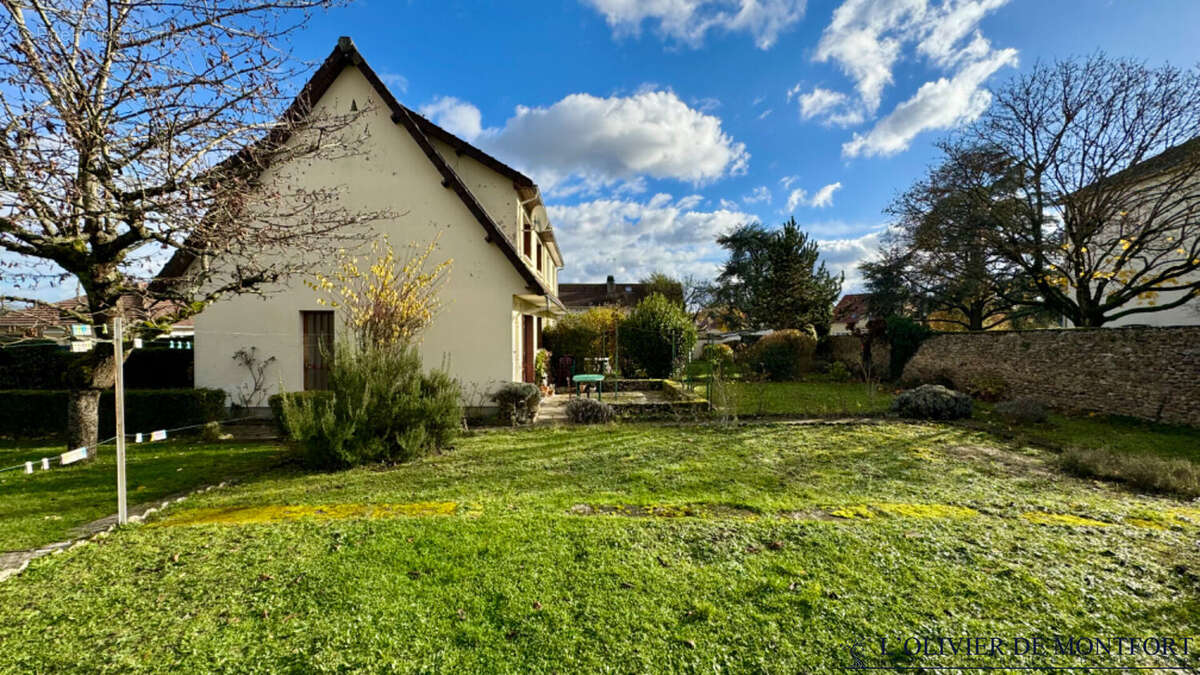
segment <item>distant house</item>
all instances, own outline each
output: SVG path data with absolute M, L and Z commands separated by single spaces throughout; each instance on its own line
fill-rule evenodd
M 639 283 L 616 283 L 613 276 L 609 275 L 605 283 L 559 283 L 558 288 L 560 301 L 570 312 L 582 312 L 594 307 L 615 306 L 632 308 L 650 294 L 648 285 Z
M 1190 209 L 1187 225 L 1183 240 L 1168 239 L 1164 244 L 1158 265 L 1162 265 L 1172 254 L 1182 258 L 1195 249 L 1198 226 L 1196 212 L 1200 181 L 1196 176 L 1197 163 L 1200 159 L 1200 137 L 1169 148 L 1155 156 L 1133 165 L 1111 177 L 1109 181 L 1128 181 L 1139 189 L 1144 187 L 1152 190 L 1157 186 L 1172 185 L 1171 181 L 1178 181 L 1188 187 L 1170 193 L 1171 201 L 1180 205 L 1171 208 Z M 1104 327 L 1117 327 L 1131 325 L 1171 326 L 1200 324 L 1200 297 L 1194 297 L 1185 303 L 1170 309 L 1131 314 L 1106 323 Z M 1142 298 L 1134 302 L 1133 306 L 1163 305 L 1179 299 L 1187 290 L 1162 291 L 1158 296 Z M 1200 272 L 1192 272 L 1178 277 L 1179 284 L 1200 283 Z M 1183 170 L 1192 174 L 1179 174 Z M 1136 209 L 1132 217 L 1136 218 Z M 1120 255 L 1116 252 L 1108 255 Z
M 392 242 L 428 242 L 439 236 L 435 260 L 453 259 L 452 267 L 439 295 L 444 305 L 422 336 L 419 349 L 425 368 L 445 367 L 470 396 L 489 393 L 505 382 L 535 380 L 535 356 L 545 322 L 566 313 L 558 298 L 557 275 L 563 263 L 538 187 L 530 178 L 423 117 L 398 101 L 348 38 L 343 37 L 297 98 L 298 109 L 311 104 L 315 114 L 364 111 L 354 123 L 370 140 L 366 152 L 350 157 L 315 160 L 297 179 L 306 190 L 345 186 L 339 198 L 349 209 L 398 213 L 377 225 L 373 236 L 388 236 Z M 196 317 L 196 385 L 236 393 L 249 374 L 233 357 L 235 352 L 254 347 L 261 359 L 274 358 L 265 377 L 286 391 L 327 389 L 333 361 L 327 357 L 343 325 L 336 311 L 320 303 L 320 296 L 297 278 L 267 289 L 268 296 L 238 295 L 217 301 Z M 183 279 L 196 260 L 178 253 L 161 276 Z
M 855 327 L 864 328 L 871 317 L 868 304 L 868 294 L 848 294 L 843 296 L 834 309 L 830 329 L 830 335 L 845 335 L 852 334 Z
M 25 306 L 0 310 L 0 339 L 29 338 L 62 339 L 70 333 L 70 325 L 81 322 L 71 316 L 72 312 L 86 312 L 87 302 L 85 295 L 75 297 L 45 305 Z M 141 296 L 131 294 L 121 297 L 120 304 L 125 309 L 124 316 L 127 321 L 133 321 L 159 317 L 175 309 L 162 303 L 150 307 Z M 165 337 L 179 338 L 192 336 L 194 328 L 193 321 L 189 318 L 176 323 Z

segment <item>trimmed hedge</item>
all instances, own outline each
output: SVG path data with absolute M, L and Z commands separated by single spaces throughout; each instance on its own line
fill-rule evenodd
M 126 390 L 125 395 L 126 406 L 125 415 L 127 433 L 145 432 L 221 420 L 225 415 L 225 392 L 215 389 L 174 389 L 170 390 Z M 60 438 L 65 432 L 67 413 L 68 392 L 60 390 L 0 390 L 0 436 L 24 438 Z M 102 439 L 113 436 L 115 426 L 113 392 L 101 392 L 99 433 Z
M 0 390 L 58 390 L 64 387 L 64 376 L 71 361 L 79 355 L 70 353 L 66 346 L 49 343 L 31 343 L 0 348 Z M 149 346 L 133 351 L 125 361 L 125 379 L 127 389 L 184 389 L 193 387 L 194 351 Z M 98 348 L 112 347 L 100 344 Z

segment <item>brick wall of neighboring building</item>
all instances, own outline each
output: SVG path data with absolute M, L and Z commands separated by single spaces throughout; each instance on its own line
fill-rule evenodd
M 905 384 L 946 382 L 963 391 L 985 391 L 1001 398 L 1032 397 L 1065 410 L 1092 411 L 1200 426 L 1200 326 L 1144 327 L 942 334 L 926 340 L 905 368 L 902 380 Z

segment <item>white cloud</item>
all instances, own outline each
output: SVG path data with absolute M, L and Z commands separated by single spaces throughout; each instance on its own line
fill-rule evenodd
M 900 104 L 865 134 L 855 134 L 852 140 L 843 145 L 843 153 L 846 157 L 892 155 L 906 149 L 914 137 L 920 132 L 933 129 L 946 129 L 976 120 L 991 103 L 991 93 L 981 88 L 984 81 L 1002 66 L 1017 64 L 1016 50 L 1007 49 L 993 53 L 990 58 L 969 64 L 953 77 L 925 83 L 910 99 Z
M 588 94 L 572 94 L 548 107 L 519 107 L 502 128 L 485 130 L 478 138 L 479 144 L 530 173 L 544 189 L 565 192 L 588 191 L 645 177 L 675 179 L 701 186 L 725 176 L 745 173 L 750 156 L 743 143 L 737 142 L 723 131 L 721 118 L 691 108 L 671 91 L 644 91 L 628 97 L 598 97 Z
M 824 31 L 814 57 L 819 62 L 836 61 L 847 76 L 854 80 L 859 97 L 869 113 L 874 113 L 881 101 L 883 89 L 892 82 L 892 69 L 901 53 L 904 42 L 912 39 L 925 11 L 926 0 L 846 0 L 834 13 L 831 23 Z
M 845 273 L 843 292 L 849 293 L 860 292 L 866 288 L 858 267 L 862 262 L 873 259 L 877 256 L 881 237 L 886 230 L 886 226 L 881 225 L 872 228 L 866 233 L 856 237 L 821 239 L 817 241 L 821 259 L 832 274 Z
M 809 204 L 813 207 L 818 208 L 825 208 L 833 205 L 833 193 L 842 187 L 841 182 L 835 182 L 824 186 L 813 196 Z
M 475 141 L 483 132 L 481 111 L 474 105 L 449 96 L 437 97 L 432 103 L 420 107 L 419 112 L 440 126 L 468 141 Z
M 748 204 L 764 202 L 769 204 L 772 199 L 772 194 L 769 188 L 765 186 L 759 186 L 754 188 L 751 193 L 743 197 L 742 201 Z
M 773 109 L 766 109 L 765 111 L 761 113 L 758 117 L 759 120 L 762 120 L 766 118 L 773 113 Z
M 789 100 L 796 94 L 799 104 L 801 117 L 805 120 L 823 116 L 825 123 L 846 126 L 861 123 L 864 119 L 862 110 L 856 107 L 851 98 L 843 93 L 818 87 L 806 94 L 798 94 L 798 86 L 789 91 Z
M 792 184 L 800 178 L 797 176 L 793 175 L 791 176 L 786 176 L 782 177 L 779 181 L 785 190 L 790 188 Z
M 833 205 L 833 194 L 843 186 L 839 181 L 822 187 L 810 198 L 805 189 L 796 189 L 791 191 L 788 197 L 785 213 L 793 212 L 800 206 L 806 206 L 816 208 L 825 208 Z M 795 177 L 788 177 L 785 188 L 792 183 Z
M 659 33 L 665 38 L 694 48 L 701 46 L 709 31 L 742 32 L 749 33 L 759 49 L 768 49 L 776 42 L 780 34 L 802 19 L 807 0 L 583 0 L 605 16 L 606 21 L 617 35 L 638 34 L 644 21 L 657 21 Z
M 917 50 L 943 67 L 948 67 L 965 58 L 984 58 L 990 51 L 990 45 L 976 28 L 986 14 L 1003 6 L 1009 0 L 972 0 L 974 1 L 947 2 L 936 9 L 931 9 L 927 21 L 931 26 L 919 44 Z M 961 44 L 970 35 L 970 43 Z
M 722 208 L 712 211 L 693 211 L 691 196 L 676 201 L 669 194 L 658 194 L 646 202 L 615 199 L 601 199 L 568 206 L 552 205 L 547 208 L 559 242 L 568 255 L 562 281 L 601 281 L 610 273 L 620 281 L 637 280 L 655 271 L 681 276 L 691 274 L 711 278 L 724 260 L 724 251 L 715 242 L 718 236 L 742 224 L 757 220 L 751 215 L 729 207 L 734 205 L 724 202 Z
M 820 118 L 824 123 L 845 126 L 859 124 L 878 113 L 885 89 L 894 82 L 893 70 L 909 45 L 934 68 L 948 73 L 946 77 L 924 83 L 917 95 L 900 105 L 871 131 L 844 146 L 844 155 L 891 153 L 905 149 L 916 134 L 928 129 L 945 128 L 968 121 L 978 115 L 979 105 L 991 101 L 982 89 L 985 80 L 1003 66 L 1016 64 L 1016 50 L 995 50 L 977 27 L 987 14 L 1006 4 L 1009 0 L 945 0 L 936 4 L 926 0 L 844 0 L 823 33 L 813 60 L 834 63 L 854 82 L 854 96 L 818 86 L 802 95 L 798 84 L 788 95 L 798 99 L 802 119 Z M 918 110 L 936 113 L 923 125 L 913 113 Z M 874 142 L 859 140 L 874 135 Z
M 380 78 L 390 90 L 394 93 L 398 92 L 403 93 L 407 91 L 409 83 L 406 77 L 400 74 L 383 71 L 378 74 Z
M 803 189 L 797 189 L 790 192 L 788 197 L 786 209 L 787 212 L 795 211 L 797 207 L 804 203 L 807 199 L 807 191 Z

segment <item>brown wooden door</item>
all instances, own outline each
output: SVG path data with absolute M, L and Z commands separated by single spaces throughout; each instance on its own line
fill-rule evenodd
M 333 358 L 334 338 L 334 311 L 302 311 L 304 390 L 323 390 L 329 388 L 329 376 Z
M 524 381 L 533 383 L 535 379 L 534 363 L 535 353 L 534 338 L 535 332 L 534 317 L 527 315 L 522 315 L 523 329 L 523 340 L 522 344 Z

